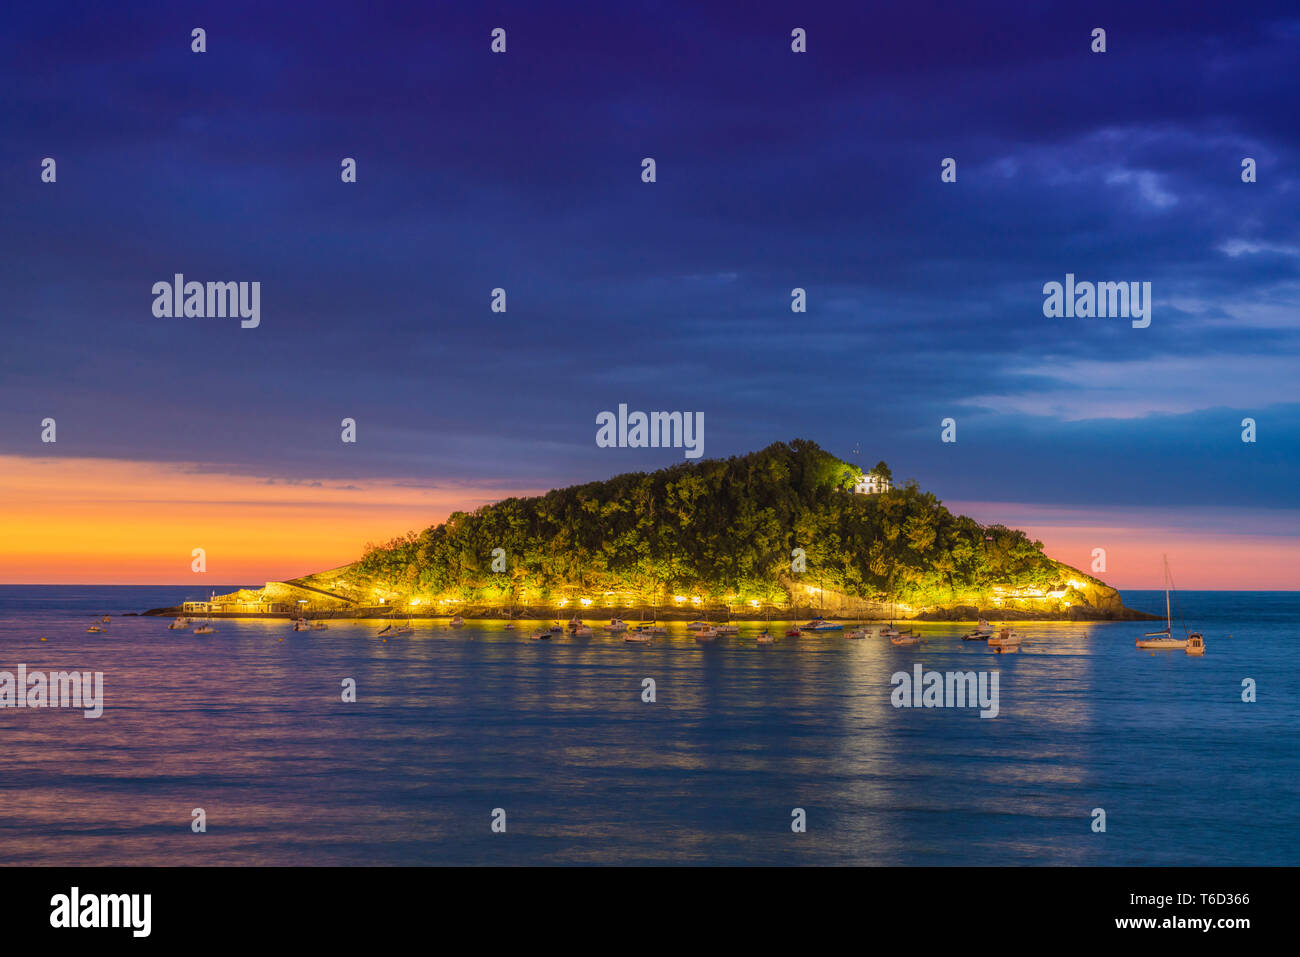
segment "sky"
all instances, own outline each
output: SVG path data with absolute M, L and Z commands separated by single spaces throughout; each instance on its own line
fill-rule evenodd
M 497 499 L 684 461 L 682 449 L 598 448 L 596 414 L 611 409 L 703 412 L 705 457 L 733 456 L 801 436 L 866 467 L 882 459 L 960 512 L 1026 529 L 1056 558 L 1091 571 L 1094 548 L 1106 549 L 1104 580 L 1121 588 L 1159 587 L 1166 552 L 1182 588 L 1296 588 L 1300 583 L 1300 154 L 1298 136 L 1300 12 L 1294 4 L 937 4 L 539 4 L 317 3 L 310 11 L 226 3 L 6 6 L 0 21 L 0 582 L 261 583 L 347 563 L 365 546 Z M 261 282 L 260 325 L 243 329 L 237 318 L 155 317 L 153 286 L 179 272 L 188 280 Z M 1076 279 L 1151 283 L 1151 322 L 1044 316 L 1044 285 Z M 357 160 L 357 182 L 341 182 L 342 158 Z M 793 288 L 807 290 L 807 312 L 791 312 Z M 793 28 L 806 29 L 807 53 L 791 51 Z M 956 182 L 941 182 L 941 160 L 956 159 Z M 342 419 L 356 420 L 356 443 L 341 442 Z M 193 28 L 206 30 L 206 53 L 191 52 Z M 205 548 L 207 572 L 192 572 L 192 549 Z M 1106 29 L 1106 53 L 1090 51 L 1095 27 Z M 489 49 L 495 27 L 506 30 L 506 53 Z M 44 157 L 56 160 L 56 182 L 41 182 Z M 656 159 L 656 182 L 642 182 L 643 158 Z M 1255 159 L 1257 182 L 1242 182 L 1244 157 Z M 43 419 L 56 420 L 56 442 L 42 442 Z M 491 310 L 494 288 L 506 290 L 506 312 Z M 1244 418 L 1255 420 L 1256 442 L 1242 442 Z

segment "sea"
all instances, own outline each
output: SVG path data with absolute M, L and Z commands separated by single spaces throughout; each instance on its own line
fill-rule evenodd
M 328 630 L 294 633 L 287 621 L 217 620 L 212 635 L 167 630 L 171 619 L 123 616 L 207 594 L 170 586 L 4 586 L 0 588 L 0 672 L 102 672 L 102 716 L 87 719 L 84 708 L 0 708 L 0 865 L 1295 865 L 1300 863 L 1300 690 L 1297 657 L 1300 592 L 1190 592 L 1177 596 L 1188 627 L 1205 634 L 1205 657 L 1134 647 L 1151 622 L 1015 623 L 1025 640 L 1019 653 L 998 655 L 961 637 L 968 625 L 919 624 L 925 643 L 908 649 L 827 631 L 758 645 L 759 622 L 704 645 L 675 623 L 668 636 L 642 646 L 609 634 L 535 641 L 496 622 L 413 621 L 414 635 L 383 639 L 378 621 L 330 622 Z M 997 674 L 998 714 L 982 718 L 978 707 L 897 707 L 895 691 L 918 664 L 926 671 Z M 1124 591 L 1127 606 L 1163 613 L 1164 592 Z M 112 619 L 99 634 L 86 630 L 106 614 Z

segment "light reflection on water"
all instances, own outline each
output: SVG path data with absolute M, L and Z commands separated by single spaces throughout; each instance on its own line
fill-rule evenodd
M 0 862 L 7 864 L 657 863 L 866 864 L 1295 864 L 1296 850 L 1297 790 L 1295 672 L 1287 614 L 1255 624 L 1233 620 L 1231 641 L 1207 629 L 1207 657 L 1139 653 L 1132 645 L 1142 623 L 1017 625 L 1031 639 L 1019 654 L 994 656 L 981 643 L 961 643 L 962 625 L 920 625 L 928 643 L 913 650 L 827 633 L 758 646 L 759 623 L 703 646 L 678 626 L 651 645 L 627 645 L 618 635 L 533 641 L 494 622 L 459 628 L 416 620 L 416 635 L 381 642 L 377 622 L 332 622 L 328 631 L 293 634 L 286 622 L 221 620 L 213 637 L 166 631 L 167 619 L 115 618 L 105 635 L 86 635 L 87 614 L 0 606 L 0 670 L 102 670 L 107 691 L 104 718 L 86 721 L 79 711 L 0 709 Z M 889 676 L 918 662 L 928 670 L 999 671 L 1001 715 L 984 721 L 975 709 L 894 709 Z M 1260 703 L 1241 704 L 1240 679 L 1248 675 L 1261 683 Z M 489 832 L 495 807 L 507 809 L 508 834 Z M 1106 808 L 1108 833 L 1092 834 L 1090 811 Z M 190 833 L 190 811 L 207 811 L 208 833 Z M 339 700 L 344 677 L 357 679 L 358 703 Z M 794 807 L 807 810 L 808 833 L 789 830 Z M 643 677 L 656 679 L 657 703 L 641 702 Z

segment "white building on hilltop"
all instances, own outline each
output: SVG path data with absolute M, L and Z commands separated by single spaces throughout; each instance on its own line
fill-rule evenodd
M 853 490 L 856 494 L 878 494 L 890 491 L 892 486 L 888 477 L 876 471 L 872 470 L 861 475 Z

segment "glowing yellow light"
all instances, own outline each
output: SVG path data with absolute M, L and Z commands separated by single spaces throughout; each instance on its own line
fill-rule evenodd
M 686 600 L 685 596 L 677 595 L 673 595 L 673 601 L 679 603 L 680 603 Z
M 587 598 L 580 599 L 581 604 L 585 607 L 592 605 L 592 600 Z

